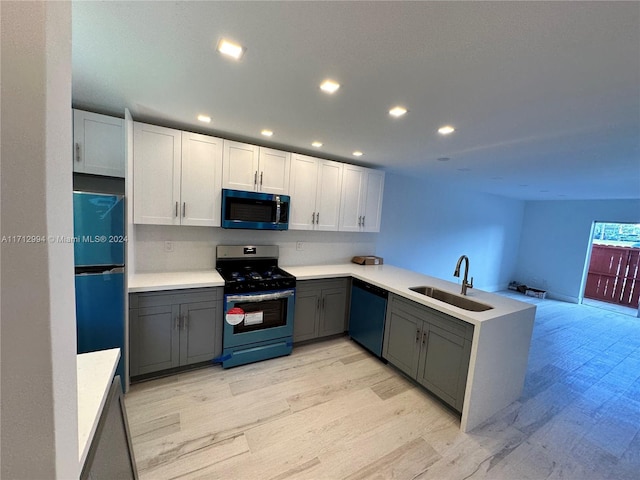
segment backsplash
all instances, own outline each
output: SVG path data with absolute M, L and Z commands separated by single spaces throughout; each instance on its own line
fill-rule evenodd
M 135 273 L 170 271 L 208 270 L 215 268 L 215 247 L 220 244 L 231 245 L 278 245 L 280 249 L 279 265 L 311 265 L 349 262 L 354 255 L 374 255 L 378 233 L 324 232 L 291 230 L 282 232 L 272 231 L 232 230 L 209 227 L 164 226 L 148 225 L 135 225 Z M 171 242 L 172 251 L 167 251 L 165 242 Z M 302 250 L 296 250 L 297 242 L 302 242 Z

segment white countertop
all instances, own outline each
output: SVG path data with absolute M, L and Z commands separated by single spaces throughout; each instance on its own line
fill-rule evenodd
M 120 348 L 111 349 L 77 355 L 77 384 L 78 406 L 78 439 L 80 468 L 84 465 L 93 438 L 111 385 L 113 380 L 118 362 L 120 358 Z
M 412 291 L 408 287 L 421 286 L 432 286 L 456 294 L 460 294 L 460 284 L 440 279 L 390 265 L 359 265 L 352 263 L 341 264 L 302 266 L 280 266 L 285 270 L 295 276 L 298 281 L 307 280 L 344 277 L 354 277 L 385 289 L 393 293 L 447 314 L 476 325 L 485 321 L 523 310 L 534 308 L 531 304 L 476 289 L 469 289 L 466 294 L 469 299 L 490 305 L 493 309 L 482 312 L 474 312 L 459 308 Z M 224 280 L 215 270 L 203 271 L 156 273 L 142 273 L 129 277 L 129 293 L 191 288 L 224 286 Z
M 524 310 L 536 308 L 533 305 L 495 294 L 476 289 L 467 289 L 467 298 L 489 305 L 494 308 L 481 312 L 468 311 L 412 291 L 409 287 L 422 286 L 432 286 L 451 293 L 459 295 L 461 287 L 459 284 L 389 265 L 359 265 L 351 263 L 345 264 L 309 266 L 282 266 L 283 269 L 295 276 L 297 280 L 304 280 L 350 276 L 383 288 L 388 291 L 452 316 L 476 325 L 485 321 Z
M 207 270 L 205 271 L 167 272 L 151 273 L 141 273 L 128 276 L 128 289 L 129 293 L 193 288 L 212 287 L 224 286 L 224 281 L 217 271 L 213 270 Z

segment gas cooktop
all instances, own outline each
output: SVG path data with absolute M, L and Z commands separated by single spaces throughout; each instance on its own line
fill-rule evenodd
M 225 281 L 225 293 L 237 293 L 259 291 L 280 290 L 295 287 L 295 277 L 277 266 L 278 256 L 278 246 L 259 246 L 255 247 L 233 246 L 217 246 L 217 254 L 216 269 Z

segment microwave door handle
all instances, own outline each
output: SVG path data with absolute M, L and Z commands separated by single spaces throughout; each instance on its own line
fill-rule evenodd
M 276 198 L 276 214 L 275 223 L 280 223 L 281 211 L 281 203 L 280 198 L 278 195 Z

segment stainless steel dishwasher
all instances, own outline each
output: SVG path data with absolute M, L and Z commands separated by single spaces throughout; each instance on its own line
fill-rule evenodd
M 381 288 L 362 281 L 355 278 L 352 283 L 349 328 L 349 334 L 352 339 L 379 357 L 381 357 L 388 292 Z

